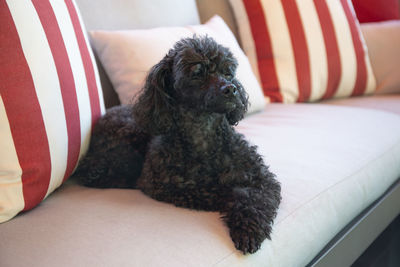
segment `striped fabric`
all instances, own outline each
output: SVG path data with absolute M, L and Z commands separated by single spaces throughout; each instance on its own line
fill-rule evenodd
M 65 181 L 72 173 L 79 159 L 87 151 L 92 125 L 104 112 L 102 93 L 95 63 L 74 0 L 0 0 L 0 154 L 0 223 L 9 220 L 19 212 L 31 209 L 38 204 Z
M 360 33 L 358 22 L 355 17 L 353 8 L 350 2 L 346 0 L 230 0 L 238 23 L 242 45 L 252 64 L 253 69 L 257 75 L 263 87 L 264 93 L 272 102 L 283 102 L 287 103 L 300 102 L 310 102 L 332 98 L 347 97 L 372 93 L 375 89 L 375 80 L 364 41 Z

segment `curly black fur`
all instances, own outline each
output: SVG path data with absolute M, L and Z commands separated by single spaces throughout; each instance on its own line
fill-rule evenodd
M 229 228 L 231 237 L 236 247 L 244 253 L 255 253 L 266 238 L 270 238 L 271 228 L 281 199 L 280 192 L 280 185 L 264 163 L 255 146 L 251 146 L 233 127 L 243 118 L 248 106 L 248 97 L 242 86 L 235 77 L 237 62 L 229 50 L 208 37 L 194 37 L 180 40 L 158 64 L 154 66 L 148 75 L 144 88 L 135 105 L 115 107 L 110 110 L 96 125 L 88 154 L 81 164 L 76 174 L 82 183 L 89 186 L 104 187 L 138 188 L 154 199 L 171 203 L 181 207 L 221 212 L 222 218 Z

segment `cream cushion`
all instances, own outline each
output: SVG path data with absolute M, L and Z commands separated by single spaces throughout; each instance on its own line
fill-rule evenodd
M 243 266 L 304 266 L 349 222 L 388 188 L 400 175 L 400 116 L 382 111 L 322 105 L 299 104 L 293 105 L 269 104 L 264 112 L 248 116 L 237 127 L 252 143 L 257 144 L 266 161 L 281 182 L 283 198 L 273 230 L 272 241 L 265 240 L 260 251 L 253 255 L 245 256 L 235 250 L 227 229 L 222 222 L 218 213 L 193 211 L 176 207 L 150 199 L 137 190 L 91 189 L 71 184 L 64 187 L 45 201 L 36 210 L 21 215 L 9 222 L 0 225 L 0 240 L 8 240 L 0 243 L 0 261 L 2 266 L 58 266 Z
M 230 49 L 237 59 L 239 63 L 237 71 L 237 77 L 243 85 L 248 93 L 251 105 L 249 109 L 249 113 L 261 110 L 265 107 L 264 97 L 260 86 L 255 76 L 252 71 L 249 61 L 239 46 L 234 36 L 225 23 L 219 16 L 215 16 L 206 23 L 202 25 L 195 25 L 183 27 L 163 27 L 144 30 L 110 31 L 92 31 L 91 35 L 94 47 L 117 93 L 122 104 L 126 104 L 131 102 L 135 94 L 142 88 L 146 76 L 151 67 L 160 61 L 168 51 L 179 40 L 184 37 L 191 37 L 195 34 L 202 36 L 207 35 L 213 37 L 216 41 Z

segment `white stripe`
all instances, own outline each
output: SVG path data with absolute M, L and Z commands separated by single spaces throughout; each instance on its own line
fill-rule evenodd
M 81 134 L 80 158 L 86 152 L 89 144 L 91 129 L 91 110 L 90 101 L 85 72 L 80 52 L 73 25 L 66 5 L 64 1 L 50 0 L 50 4 L 51 4 L 57 20 L 64 41 L 71 67 L 76 89 L 80 120 Z M 58 181 L 60 183 L 54 186 L 59 186 L 62 181 Z
M 32 2 L 28 0 L 21 0 L 17 1 L 9 0 L 7 2 L 10 8 L 20 39 L 23 51 L 31 72 L 39 103 L 42 111 L 44 123 L 49 143 L 51 163 L 51 177 L 48 191 L 46 197 L 56 186 L 63 179 L 66 168 L 68 149 L 68 138 L 64 110 L 61 92 L 57 73 L 53 57 L 40 21 Z
M 353 42 L 349 24 L 342 5 L 340 1 L 336 0 L 330 0 L 325 2 L 327 3 L 334 27 L 336 38 L 339 50 L 341 65 L 341 79 L 334 97 L 341 97 L 350 96 L 353 91 L 357 76 L 357 61 Z
M 99 76 L 98 69 L 94 55 L 90 45 L 88 35 L 85 29 L 86 29 L 82 18 L 78 8 L 75 2 L 75 0 L 71 0 L 77 13 L 81 27 L 83 31 L 84 36 L 89 52 L 93 66 L 94 71 L 95 73 L 96 83 L 98 91 L 101 114 L 105 114 L 105 109 L 103 93 Z
M 22 170 L 20 166 L 10 128 L 9 123 L 3 101 L 0 94 L 0 149 L 1 153 L 0 160 L 0 223 L 7 221 L 13 217 L 24 208 L 24 200 L 22 188 L 22 182 L 21 180 Z
M 303 24 L 310 60 L 311 91 L 310 97 L 309 101 L 315 101 L 321 98 L 324 94 L 326 90 L 328 77 L 328 71 L 326 51 L 323 34 L 316 9 L 313 0 L 296 0 L 300 15 Z
M 266 24 L 270 33 L 276 71 L 284 102 L 295 102 L 298 98 L 299 93 L 295 62 L 291 40 L 289 31 L 281 1 L 271 0 L 263 0 L 261 2 L 265 14 Z
M 237 24 L 240 25 L 239 30 L 239 34 L 241 38 L 241 43 L 243 50 L 247 56 L 250 62 L 253 71 L 260 85 L 261 81 L 258 66 L 257 56 L 256 49 L 252 33 L 250 24 L 245 7 L 242 0 L 230 0 L 231 4 L 234 11 L 237 16 L 236 17 Z

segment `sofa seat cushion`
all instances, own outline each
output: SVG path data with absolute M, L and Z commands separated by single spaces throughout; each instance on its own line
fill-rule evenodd
M 349 222 L 379 196 L 400 177 L 400 116 L 391 113 L 373 110 L 314 104 L 295 104 L 291 105 L 271 104 L 263 112 L 249 116 L 236 128 L 246 135 L 251 142 L 257 144 L 266 161 L 281 182 L 283 199 L 275 223 L 271 241 L 266 240 L 256 254 L 244 256 L 234 248 L 227 229 L 222 222 L 219 213 L 192 211 L 152 200 L 137 190 L 91 189 L 72 184 L 65 185 L 33 211 L 22 214 L 11 221 L 0 225 L 0 240 L 8 240 L 0 243 L 0 266 L 124 266 L 304 266 Z
M 335 99 L 330 100 L 323 102 L 326 104 L 345 106 L 364 108 L 372 109 L 376 109 L 389 112 L 395 113 L 400 115 L 400 94 L 386 94 L 382 95 L 365 96 L 349 98 Z

